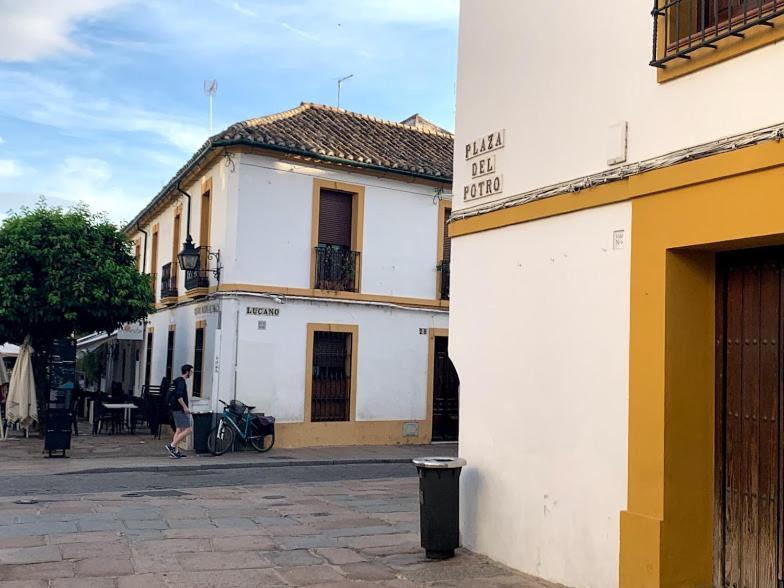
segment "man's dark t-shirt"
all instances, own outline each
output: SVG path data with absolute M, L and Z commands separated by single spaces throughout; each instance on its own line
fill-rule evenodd
M 180 376 L 173 381 L 173 388 L 169 394 L 169 407 L 171 411 L 182 411 L 183 409 L 178 400 L 182 399 L 185 405 L 188 406 L 187 384 L 184 378 Z

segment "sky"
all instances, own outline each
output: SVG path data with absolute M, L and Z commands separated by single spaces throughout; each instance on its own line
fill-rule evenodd
M 162 187 L 209 136 L 209 108 L 203 81 L 217 79 L 218 89 L 214 101 L 214 132 L 241 120 L 287 110 L 304 101 L 336 105 L 337 79 L 353 73 L 354 77 L 343 84 L 340 107 L 397 121 L 417 112 L 445 129 L 454 129 L 458 0 L 0 0 L 0 220 L 11 210 L 34 203 L 43 195 L 50 204 L 66 206 L 80 201 L 118 223 L 131 219 Z

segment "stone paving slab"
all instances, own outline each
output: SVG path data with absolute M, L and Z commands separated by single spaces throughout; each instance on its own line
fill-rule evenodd
M 12 498 L 0 498 L 0 588 L 148 588 L 282 586 L 410 588 L 443 586 L 484 587 L 557 588 L 552 583 L 516 573 L 481 556 L 460 549 L 455 558 L 444 561 L 428 561 L 419 543 L 418 526 L 417 479 L 402 478 L 281 485 L 184 488 L 179 496 L 124 495 L 118 492 L 51 497 L 35 505 L 15 505 Z

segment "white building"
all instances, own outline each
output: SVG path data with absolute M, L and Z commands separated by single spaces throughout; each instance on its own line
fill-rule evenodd
M 195 406 L 218 413 L 222 408 L 218 401 L 239 400 L 277 418 L 277 445 L 286 446 L 367 443 L 422 443 L 432 439 L 435 407 L 436 434 L 443 434 L 444 406 L 452 407 L 446 423 L 456 422 L 456 398 L 450 404 L 433 386 L 448 327 L 448 239 L 443 234 L 450 207 L 453 136 L 418 117 L 395 123 L 316 104 L 304 104 L 290 111 L 237 123 L 209 140 L 125 230 L 135 242 L 140 271 L 152 274 L 158 310 L 149 318 L 143 346 L 140 384 L 158 385 L 163 377 L 176 377 L 185 362 L 196 366 L 191 389 Z M 189 234 L 201 250 L 201 269 L 195 272 L 179 271 L 176 258 Z
M 462 477 L 463 544 L 520 570 L 575 587 L 779 587 L 784 579 L 781 407 L 782 250 L 769 247 L 784 244 L 784 142 L 784 43 L 784 3 L 736 0 L 660 0 L 652 16 L 650 0 L 614 2 L 463 0 L 461 8 L 452 235 L 452 286 L 449 351 L 461 375 L 461 413 L 460 452 L 469 464 Z

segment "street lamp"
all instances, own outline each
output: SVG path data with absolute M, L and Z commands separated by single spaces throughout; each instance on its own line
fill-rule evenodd
M 193 243 L 190 233 L 184 243 L 182 251 L 177 255 L 180 267 L 180 268 L 186 271 L 195 271 L 199 266 L 201 256 L 198 248 Z

